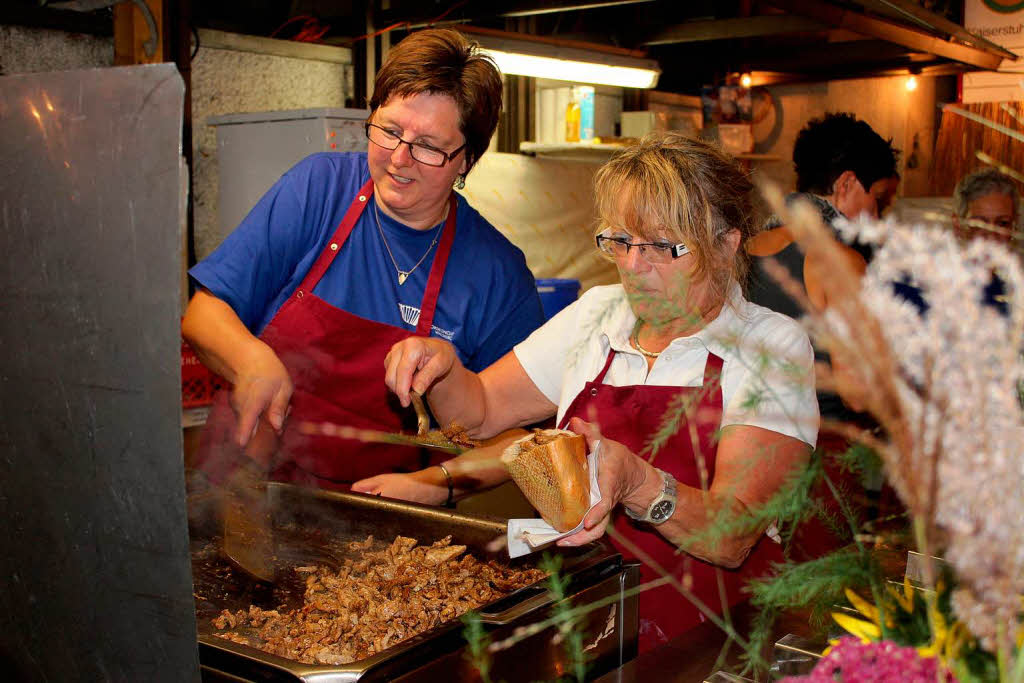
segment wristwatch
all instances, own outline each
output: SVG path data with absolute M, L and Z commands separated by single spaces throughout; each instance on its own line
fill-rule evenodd
M 650 504 L 644 513 L 640 515 L 634 513 L 624 506 L 626 513 L 631 519 L 656 525 L 663 523 L 671 517 L 676 507 L 677 498 L 676 481 L 672 475 L 660 469 L 654 468 L 663 477 L 663 488 Z

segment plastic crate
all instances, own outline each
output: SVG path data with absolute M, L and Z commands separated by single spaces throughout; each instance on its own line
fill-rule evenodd
M 227 384 L 224 379 L 207 369 L 200 361 L 194 352 L 186 342 L 182 341 L 181 350 L 182 396 L 182 407 L 187 409 L 205 406 L 212 404 L 215 393 Z

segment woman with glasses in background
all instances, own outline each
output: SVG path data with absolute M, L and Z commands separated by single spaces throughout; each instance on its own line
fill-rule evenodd
M 722 610 L 716 571 L 721 569 L 729 603 L 738 602 L 742 583 L 781 557 L 778 544 L 764 536 L 771 520 L 760 519 L 722 531 L 729 517 L 757 512 L 805 462 L 815 443 L 818 425 L 811 346 L 804 330 L 792 319 L 746 301 L 741 291 L 747 265 L 742 243 L 755 231 L 752 185 L 736 162 L 715 146 L 675 134 L 655 134 L 611 159 L 596 175 L 597 210 L 602 222 L 596 246 L 617 265 L 622 284 L 593 288 L 480 374 L 465 367 L 450 344 L 438 339 L 411 338 L 396 345 L 387 356 L 386 381 L 405 405 L 411 390 L 422 392 L 441 421 L 456 421 L 480 439 L 555 416 L 559 426 L 585 435 L 591 451 L 599 439 L 599 484 L 603 501 L 585 517 L 585 529 L 558 542 L 575 546 L 599 538 L 610 523 L 624 542 L 613 541 L 627 557 L 651 558 L 709 609 Z M 696 607 L 672 585 L 664 585 L 640 594 L 641 650 L 646 650 L 703 621 Z M 467 453 L 444 464 L 460 489 L 497 484 L 509 476 L 496 457 L 504 443 Z M 383 475 L 357 485 L 362 490 L 427 502 L 443 500 L 447 492 L 423 472 L 410 475 Z M 645 563 L 641 582 L 659 579 L 660 573 Z
M 492 62 L 459 32 L 439 29 L 416 32 L 392 49 L 376 78 L 366 130 L 368 145 L 366 153 L 322 153 L 308 157 L 285 174 L 217 250 L 189 272 L 199 288 L 184 317 L 183 334 L 205 364 L 232 384 L 217 398 L 201 440 L 196 466 L 218 481 L 240 464 L 254 462 L 274 479 L 345 490 L 355 481 L 382 472 L 415 471 L 424 465 L 417 449 L 363 443 L 301 433 L 302 421 L 327 422 L 393 432 L 416 425 L 415 415 L 401 407 L 379 377 L 385 354 L 395 343 L 412 336 L 433 336 L 449 342 L 461 365 L 478 370 L 487 367 L 535 329 L 544 319 L 534 281 L 521 252 L 455 193 L 487 147 L 498 121 L 502 94 L 501 76 Z

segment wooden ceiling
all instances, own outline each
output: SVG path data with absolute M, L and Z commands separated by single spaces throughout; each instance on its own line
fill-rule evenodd
M 659 61 L 663 72 L 658 90 L 694 94 L 705 84 L 720 83 L 731 72 L 753 72 L 755 84 L 828 80 L 913 73 L 939 75 L 994 68 L 1013 54 L 963 30 L 959 23 L 962 3 L 955 0 L 329 0 L 162 0 L 165 6 L 172 5 L 192 26 L 283 38 L 293 37 L 302 29 L 304 20 L 288 22 L 298 16 L 311 17 L 322 42 L 350 45 L 366 60 L 367 44 L 378 60 L 387 42 L 399 41 L 408 31 L 427 25 L 470 25 L 568 41 L 576 41 L 640 51 Z M 109 9 L 81 13 L 40 7 L 40 0 L 4 0 L 0 23 L 23 23 L 26 16 L 69 25 L 102 26 Z M 102 4 L 93 0 L 68 4 L 86 7 Z M 364 37 L 390 27 L 385 36 Z
M 449 9 L 439 22 L 461 22 L 543 36 L 642 50 L 661 63 L 663 75 L 657 89 L 685 93 L 697 93 L 702 84 L 719 82 L 732 72 L 754 72 L 755 83 L 814 81 L 914 73 L 937 75 L 995 68 L 1012 53 L 966 32 L 958 22 L 961 3 L 947 0 L 945 5 L 957 8 L 955 13 L 944 14 L 927 10 L 914 0 L 858 0 L 854 2 L 815 0 L 541 0 L 483 1 L 471 0 Z M 406 22 L 413 27 L 430 22 L 445 10 L 439 5 L 419 0 L 389 0 L 388 9 L 378 9 L 373 16 L 378 28 Z

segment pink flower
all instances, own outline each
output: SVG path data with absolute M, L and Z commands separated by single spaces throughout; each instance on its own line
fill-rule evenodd
M 942 669 L 940 678 L 940 662 L 935 658 L 922 658 L 914 648 L 900 646 L 888 640 L 865 643 L 854 637 L 846 636 L 841 638 L 836 646 L 820 660 L 809 675 L 783 678 L 782 682 L 823 683 L 885 683 L 896 681 L 907 683 L 934 683 L 938 681 L 950 683 L 957 680 L 948 670 Z

